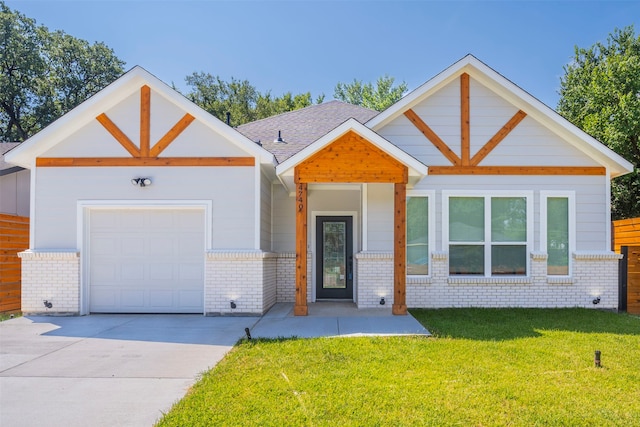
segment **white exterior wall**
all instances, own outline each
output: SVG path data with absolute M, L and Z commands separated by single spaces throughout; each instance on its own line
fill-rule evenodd
M 271 251 L 272 241 L 272 186 L 270 181 L 266 175 L 261 171 L 260 192 L 260 248 L 264 251 Z
M 37 199 L 35 210 L 34 240 L 36 249 L 77 248 L 77 206 L 79 201 L 105 200 L 112 201 L 115 207 L 119 201 L 129 203 L 139 200 L 141 205 L 150 200 L 212 200 L 212 238 L 208 246 L 215 249 L 254 249 L 254 234 L 254 167 L 106 167 L 88 168 L 72 167 L 68 168 L 38 168 L 36 185 Z M 130 179 L 141 176 L 150 178 L 153 185 L 142 188 L 132 185 Z
M 0 213 L 28 217 L 30 216 L 30 170 L 22 170 L 20 171 L 0 176 Z
M 22 284 L 21 309 L 24 314 L 56 314 L 75 315 L 80 314 L 81 301 L 80 286 L 80 261 L 78 252 L 36 252 L 26 251 L 18 254 L 22 261 Z M 51 303 L 53 307 L 47 308 L 44 304 L 45 299 Z
M 367 184 L 367 194 L 366 201 L 367 205 L 366 214 L 366 224 L 367 242 L 366 251 L 392 251 L 394 246 L 393 244 L 394 226 L 394 184 Z
M 276 255 L 270 252 L 252 251 L 211 251 L 207 253 L 205 265 L 205 290 L 204 294 L 205 314 L 210 315 L 259 315 L 263 314 L 276 303 L 277 294 L 276 283 Z M 236 309 L 231 308 L 231 301 L 235 301 Z

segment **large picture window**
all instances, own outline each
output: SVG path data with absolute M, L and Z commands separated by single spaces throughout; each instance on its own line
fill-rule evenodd
M 507 195 L 483 196 L 448 196 L 448 227 L 449 275 L 471 275 L 487 277 L 508 275 L 515 276 L 527 275 L 528 257 L 531 237 L 530 226 L 531 216 L 530 195 L 517 196 Z

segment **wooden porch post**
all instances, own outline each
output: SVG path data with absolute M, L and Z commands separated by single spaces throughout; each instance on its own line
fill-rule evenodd
M 294 309 L 294 315 L 299 316 L 305 316 L 308 314 L 307 297 L 307 183 L 300 182 L 298 174 L 298 169 L 296 168 L 294 174 L 294 178 L 296 185 L 296 259 L 296 295 Z
M 406 183 L 395 183 L 394 212 L 394 299 L 392 309 L 394 315 L 407 315 L 406 298 Z

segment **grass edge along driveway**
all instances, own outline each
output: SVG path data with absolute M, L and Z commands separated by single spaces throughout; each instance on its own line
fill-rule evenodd
M 588 309 L 442 309 L 438 310 L 411 310 L 412 314 L 434 334 L 433 338 L 407 337 L 371 337 L 266 340 L 242 341 L 212 370 L 204 374 L 192 390 L 159 421 L 158 426 L 254 425 L 293 426 L 399 426 L 403 425 L 526 426 L 538 425 L 567 426 L 640 426 L 640 317 Z M 594 350 L 602 351 L 602 368 L 594 367 Z

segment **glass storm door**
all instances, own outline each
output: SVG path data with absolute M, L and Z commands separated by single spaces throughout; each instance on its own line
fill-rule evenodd
M 317 256 L 316 269 L 316 298 L 321 299 L 325 298 L 334 299 L 353 299 L 353 254 L 352 217 L 338 217 L 318 216 L 316 220 L 316 252 Z

